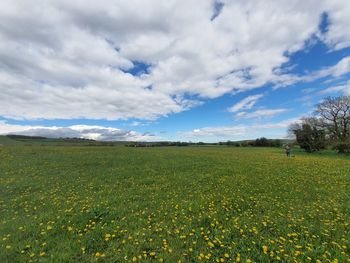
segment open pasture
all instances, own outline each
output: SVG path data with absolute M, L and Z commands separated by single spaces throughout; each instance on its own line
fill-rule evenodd
M 236 148 L 216 147 L 131 148 L 121 147 L 20 147 L 0 147 L 0 262 L 157 262 L 279 262 L 350 262 L 350 159 L 343 157 L 299 154 L 294 158 L 286 158 L 281 149 Z

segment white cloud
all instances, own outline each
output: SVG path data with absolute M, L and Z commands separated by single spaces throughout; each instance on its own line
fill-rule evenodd
M 235 115 L 237 119 L 238 118 L 248 119 L 265 118 L 269 118 L 273 117 L 277 115 L 288 111 L 288 109 L 284 109 L 282 108 L 280 109 L 261 109 L 251 112 L 240 112 Z
M 339 49 L 344 48 L 350 46 L 350 31 L 349 33 L 350 21 L 349 17 L 350 11 L 350 1 L 338 0 L 333 0 L 331 1 L 326 1 L 326 7 L 328 11 L 330 23 L 328 30 L 325 36 L 325 42 L 329 45 L 334 47 L 334 49 Z
M 350 56 L 346 56 L 336 63 L 335 65 L 311 72 L 305 75 L 282 74 L 275 77 L 274 81 L 276 84 L 274 88 L 276 89 L 281 87 L 285 87 L 300 82 L 311 82 L 323 78 L 328 77 L 332 77 L 332 80 L 337 79 L 342 76 L 346 74 L 350 73 Z M 307 91 L 311 89 L 306 89 L 301 92 Z
M 237 112 L 241 110 L 251 109 L 257 102 L 257 101 L 265 95 L 262 94 L 259 94 L 255 95 L 249 96 L 245 98 L 228 109 L 229 112 Z
M 102 0 L 97 2 L 81 0 L 70 1 L 66 0 L 1 0 L 0 5 L 1 24 L 0 29 L 0 116 L 16 119 L 53 119 L 57 118 L 124 119 L 132 118 L 151 119 L 182 111 L 198 105 L 198 100 L 219 97 L 226 93 L 256 88 L 270 82 L 288 84 L 301 78 L 287 75 L 281 77 L 277 70 L 289 59 L 286 54 L 303 48 L 305 41 L 317 32 L 322 12 L 328 12 L 331 24 L 323 39 L 330 46 L 338 49 L 350 45 L 348 0 L 308 1 L 295 0 L 267 1 L 221 1 L 224 5 L 213 21 L 211 19 L 215 13 L 213 0 L 173 0 L 167 1 L 145 0 L 132 0 L 124 1 Z M 127 72 L 134 67 L 135 61 L 142 62 L 149 68 L 142 74 L 134 75 Z M 348 71 L 348 61 L 344 61 L 334 73 L 322 72 L 336 76 Z M 185 95 L 194 95 L 197 99 L 187 100 Z
M 222 137 L 233 136 L 242 135 L 246 133 L 246 127 L 242 125 L 238 125 L 240 126 L 224 127 L 207 127 L 199 129 L 195 129 L 192 131 L 179 133 L 186 138 L 190 138 L 195 137 L 193 138 L 200 137 L 214 137 L 212 136 Z
M 116 128 L 99 126 L 83 125 L 76 125 L 65 127 L 58 127 L 54 126 L 50 127 L 41 126 L 19 125 L 8 124 L 8 123 L 4 121 L 0 121 L 0 134 L 12 134 L 32 136 L 41 136 L 51 138 L 64 138 L 68 137 L 73 138 L 81 138 L 97 140 L 102 141 L 153 141 L 161 139 L 161 138 L 149 133 L 140 134 L 140 133 L 133 131 L 127 131 L 120 129 Z
M 225 126 L 217 127 L 209 127 L 199 128 L 189 131 L 179 132 L 180 136 L 191 139 L 192 140 L 199 141 L 204 139 L 208 141 L 215 141 L 227 139 L 236 140 L 248 139 L 252 139 L 263 136 L 270 138 L 284 138 L 286 135 L 286 129 L 290 124 L 300 121 L 297 117 L 279 122 L 258 124 L 244 125 Z
M 317 79 L 328 76 L 337 77 L 339 77 L 350 72 L 350 56 L 348 56 L 343 58 L 333 66 L 327 68 L 319 71 L 314 72 L 314 73 L 309 76 L 309 80 L 308 78 L 305 79 L 311 81 L 315 79 Z
M 330 94 L 340 92 L 347 96 L 350 96 L 350 81 L 349 81 L 344 84 L 335 86 L 329 87 L 319 92 L 321 94 Z

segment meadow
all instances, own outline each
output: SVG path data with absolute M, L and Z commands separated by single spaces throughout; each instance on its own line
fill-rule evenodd
M 315 155 L 296 153 L 295 158 L 285 158 L 283 149 L 269 148 L 188 147 L 137 148 L 117 147 L 2 146 L 0 150 L 0 262 L 206 262 L 350 262 L 350 158 L 325 154 Z

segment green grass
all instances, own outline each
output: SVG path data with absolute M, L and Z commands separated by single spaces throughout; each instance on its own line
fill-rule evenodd
M 283 262 L 337 262 L 347 262 L 350 257 L 350 158 L 331 155 L 310 155 L 297 152 L 294 158 L 286 158 L 282 149 L 213 147 L 127 148 L 123 147 L 0 147 L 0 262 L 129 262 L 133 261 L 195 262 L 200 261 Z
M 0 145 L 5 146 L 7 146 L 12 145 L 10 146 L 17 145 L 21 145 L 22 143 L 12 139 L 6 136 L 2 135 L 0 135 Z

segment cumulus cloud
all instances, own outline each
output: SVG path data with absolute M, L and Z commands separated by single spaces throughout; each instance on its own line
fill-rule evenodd
M 39 126 L 21 125 L 17 125 L 9 124 L 4 121 L 0 121 L 0 134 L 12 134 L 32 136 L 41 136 L 49 138 L 81 138 L 97 140 L 102 141 L 150 141 L 159 140 L 160 138 L 153 134 L 148 132 L 141 134 L 137 132 L 133 131 L 127 131 L 120 129 L 116 128 L 99 126 L 83 125 L 76 125 L 65 127 L 55 127 L 57 126 L 49 127 Z
M 334 0 L 330 1 L 326 1 L 326 8 L 328 12 L 330 23 L 328 30 L 324 37 L 327 44 L 331 46 L 335 49 L 339 49 L 344 48 L 350 46 L 350 34 L 349 30 L 347 30 L 350 26 L 350 21 L 349 17 L 350 11 L 350 2 L 341 0 Z
M 168 1 L 142 0 L 115 1 L 111 0 L 92 1 L 80 0 L 71 1 L 64 0 L 1 0 L 0 5 L 0 92 L 0 116 L 16 119 L 66 119 L 75 118 L 108 119 L 112 120 L 133 118 L 152 119 L 183 111 L 199 104 L 201 100 L 215 98 L 234 91 L 238 92 L 259 87 L 267 83 L 290 83 L 301 78 L 282 74 L 277 71 L 289 59 L 287 54 L 302 49 L 306 40 L 316 34 L 334 50 L 350 46 L 350 35 L 348 31 L 350 2 L 346 0 L 308 1 L 295 0 L 267 1 L 254 1 L 172 0 Z M 320 33 L 318 27 L 321 16 L 326 12 L 329 16 L 330 26 L 325 34 Z M 325 70 L 322 74 L 338 75 L 348 71 L 348 61 L 344 61 L 334 73 Z M 132 72 L 140 63 L 146 69 L 136 74 Z
M 257 102 L 257 101 L 265 95 L 262 94 L 259 94 L 255 95 L 249 96 L 245 98 L 239 102 L 232 106 L 227 110 L 230 112 L 237 112 L 241 110 L 251 109 Z

